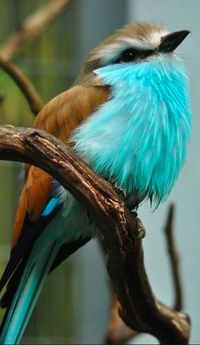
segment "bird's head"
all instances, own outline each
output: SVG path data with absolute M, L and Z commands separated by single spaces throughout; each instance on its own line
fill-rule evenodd
M 186 145 L 190 135 L 191 125 L 191 114 L 187 72 L 179 59 L 175 56 L 174 51 L 190 32 L 185 30 L 169 33 L 161 27 L 143 23 L 126 26 L 105 40 L 91 51 L 83 71 L 81 82 L 88 85 L 105 87 L 109 89 L 109 96 L 105 103 L 96 109 L 92 116 L 77 133 L 73 140 L 78 143 L 78 149 L 84 151 L 86 146 L 92 148 L 88 156 L 98 173 L 104 173 L 107 166 L 110 176 L 115 176 L 118 184 L 131 193 L 135 190 L 139 191 L 142 200 L 145 194 L 154 195 L 157 204 L 167 197 L 177 177 L 186 155 Z
M 117 64 L 138 63 L 136 62 L 146 61 L 156 56 L 167 54 L 173 56 L 174 49 L 176 49 L 189 33 L 188 29 L 169 33 L 162 27 L 146 23 L 135 23 L 137 24 L 126 25 L 120 29 L 103 41 L 95 48 L 90 53 L 81 74 L 82 77 L 91 73 L 96 69 L 106 66 Z

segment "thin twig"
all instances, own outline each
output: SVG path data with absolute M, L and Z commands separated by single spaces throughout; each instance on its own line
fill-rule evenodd
M 167 248 L 169 256 L 171 269 L 173 285 L 174 285 L 174 295 L 175 293 L 174 300 L 174 310 L 180 311 L 183 307 L 183 290 L 181 281 L 181 277 L 179 263 L 180 263 L 178 251 L 176 246 L 176 242 L 174 236 L 174 223 L 175 207 L 172 203 L 169 207 L 168 213 L 164 230 L 166 237 L 167 244 Z
M 0 66 L 4 71 L 8 73 L 10 77 L 14 80 L 21 90 L 25 97 L 28 103 L 33 114 L 37 115 L 41 109 L 43 105 L 43 103 L 39 95 L 30 80 L 24 74 L 11 60 L 19 51 L 23 49 L 26 44 L 31 41 L 35 38 L 47 27 L 50 22 L 54 20 L 59 13 L 69 4 L 70 0 L 53 0 L 38 9 L 35 13 L 30 15 L 22 24 L 19 30 L 13 34 L 10 38 L 0 49 Z
M 31 129 L 15 128 L 11 126 L 0 126 L 0 159 L 7 160 L 24 161 L 35 165 L 46 171 L 50 174 L 61 184 L 71 192 L 74 196 L 92 215 L 99 228 L 102 245 L 106 254 L 106 263 L 114 291 L 120 304 L 120 315 L 125 323 L 131 328 L 139 333 L 144 332 L 154 335 L 162 344 L 188 344 L 190 331 L 190 323 L 187 315 L 181 312 L 177 312 L 166 306 L 155 297 L 150 286 L 144 264 L 143 249 L 140 237 L 143 232 L 144 228 L 142 223 L 135 214 L 131 214 L 124 203 L 113 189 L 111 185 L 98 176 L 76 155 L 63 143 L 51 135 L 42 131 Z
M 6 60 L 12 60 L 16 54 L 17 54 L 24 48 L 26 44 L 30 42 L 35 38 L 47 27 L 49 23 L 53 21 L 64 8 L 69 4 L 70 0 L 52 0 L 46 4 L 41 7 L 34 13 L 29 16 L 21 25 L 18 31 L 17 31 L 1 46 L 0 51 L 1 56 Z
M 27 101 L 33 114 L 37 115 L 41 109 L 43 105 L 43 104 L 39 95 L 30 81 L 16 65 L 12 62 L 4 59 L 4 58 L 0 56 L 0 66 L 3 70 L 9 74 L 9 75 L 16 83 L 21 90 Z

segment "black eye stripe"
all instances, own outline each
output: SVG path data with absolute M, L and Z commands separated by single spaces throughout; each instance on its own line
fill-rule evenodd
M 154 51 L 155 50 L 141 50 L 133 48 L 127 48 L 126 50 L 122 51 L 120 55 L 116 61 L 114 62 L 117 63 L 126 63 L 138 60 L 141 60 L 149 56 L 153 55 Z
M 135 49 L 126 49 L 126 50 L 122 52 L 120 58 L 121 62 L 126 62 L 133 61 L 135 58 L 137 54 L 137 50 Z

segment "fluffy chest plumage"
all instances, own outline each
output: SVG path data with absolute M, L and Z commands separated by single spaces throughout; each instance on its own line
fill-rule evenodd
M 158 201 L 167 197 L 178 175 L 186 156 L 186 150 L 191 128 L 191 112 L 189 102 L 187 77 L 183 66 L 178 62 L 169 58 L 156 57 L 144 62 L 133 64 L 116 65 L 100 68 L 96 72 L 105 83 L 112 86 L 111 98 L 104 104 L 83 124 L 74 132 L 75 149 L 83 159 L 87 161 L 97 173 L 108 178 L 115 178 L 118 184 L 130 193 L 138 192 L 140 196 L 147 194 L 153 197 Z

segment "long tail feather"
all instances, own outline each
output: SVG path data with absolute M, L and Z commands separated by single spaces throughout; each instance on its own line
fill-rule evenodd
M 22 262 L 24 262 L 24 256 L 29 255 L 32 248 L 34 242 L 55 216 L 58 211 L 59 211 L 60 205 L 46 216 L 42 216 L 37 222 L 31 222 L 27 216 L 24 225 L 24 229 L 20 238 L 16 246 L 11 251 L 10 259 L 2 276 L 0 280 L 0 291 L 1 291 L 13 275 L 15 271 L 18 271 L 18 266 L 22 266 Z
M 59 249 L 55 242 L 45 253 L 35 265 L 35 251 L 33 250 L 32 254 L 31 254 L 26 267 L 24 271 L 19 285 L 13 300 L 8 310 L 5 315 L 5 319 L 3 321 L 3 327 L 0 338 L 0 344 L 19 344 L 20 341 L 31 314 L 39 296 L 41 290 L 45 281 L 46 277 L 59 250 Z

